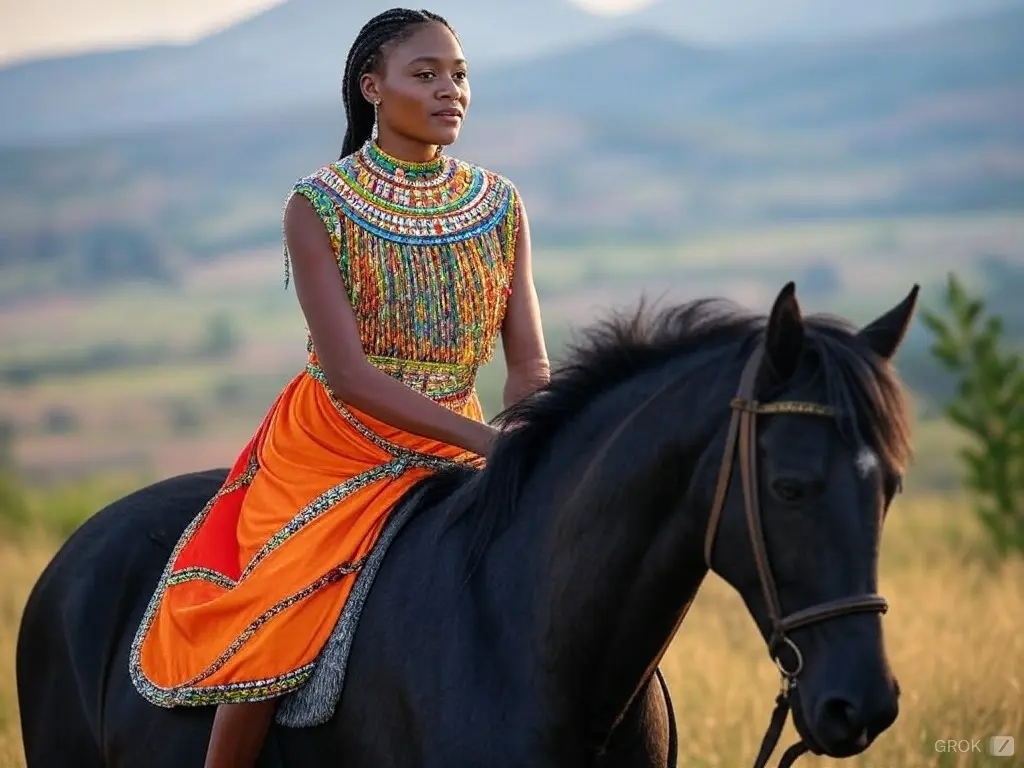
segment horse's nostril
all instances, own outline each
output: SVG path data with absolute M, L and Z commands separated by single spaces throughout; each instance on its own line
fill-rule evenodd
M 830 697 L 823 701 L 820 708 L 819 723 L 829 739 L 838 742 L 854 739 L 863 729 L 858 709 L 854 704 L 841 697 Z

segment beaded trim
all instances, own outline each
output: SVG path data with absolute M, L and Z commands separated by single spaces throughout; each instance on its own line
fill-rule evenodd
M 301 590 L 272 606 L 248 625 L 212 664 L 200 674 L 178 686 L 168 688 L 156 685 L 147 678 L 141 667 L 141 647 L 150 629 L 164 594 L 170 586 L 195 579 L 203 579 L 229 588 L 237 585 L 230 578 L 211 569 L 191 567 L 176 572 L 173 567 L 180 553 L 203 523 L 218 499 L 251 484 L 258 470 L 256 451 L 252 450 L 244 473 L 217 492 L 185 530 L 174 547 L 133 639 L 129 654 L 129 674 L 135 688 L 146 700 L 160 707 L 196 706 L 264 700 L 279 697 L 303 685 L 313 673 L 316 661 L 273 678 L 212 686 L 198 685 L 229 661 L 269 620 L 323 588 L 361 569 L 369 555 L 352 562 L 344 562 L 326 572 Z M 410 466 L 438 470 L 458 464 L 454 461 L 403 448 L 377 435 L 340 403 L 332 398 L 336 411 L 361 434 L 395 458 L 357 475 L 330 489 L 297 513 L 254 557 L 237 581 L 243 581 L 258 563 L 291 536 L 358 489 L 386 476 L 398 477 Z
M 763 403 L 734 397 L 731 401 L 731 407 L 738 410 L 748 411 L 752 413 L 765 415 L 778 414 L 787 414 L 810 415 L 826 417 L 834 417 L 838 411 L 832 407 L 816 403 L 797 401 L 782 401 Z
M 252 558 L 242 572 L 239 581 L 243 580 L 251 574 L 259 564 L 289 539 L 328 510 L 359 490 L 389 474 L 395 476 L 394 468 L 388 463 L 359 474 L 327 490 L 300 510 L 284 527 L 274 534 Z M 353 566 L 351 572 L 358 570 L 358 566 Z
M 465 403 L 473 394 L 477 369 L 473 366 L 442 363 L 436 363 L 406 360 L 369 355 L 368 360 L 376 368 L 449 409 L 456 409 Z M 307 363 L 306 372 L 316 379 L 331 392 L 326 375 L 317 363 Z
M 168 586 L 178 585 L 193 581 L 203 581 L 226 589 L 230 589 L 237 585 L 236 581 L 221 573 L 210 568 L 194 566 L 183 569 L 172 574 L 167 581 Z
M 346 216 L 381 238 L 406 244 L 437 245 L 472 238 L 496 226 L 513 202 L 512 186 L 500 177 L 479 167 L 445 156 L 427 164 L 405 163 L 387 155 L 374 144 L 368 143 L 357 152 L 321 170 L 320 178 L 325 184 L 325 191 Z
M 407 161 L 401 160 L 387 153 L 375 142 L 366 142 L 356 154 L 362 158 L 370 168 L 382 171 L 385 178 L 396 178 L 413 185 L 426 185 L 438 177 L 450 162 L 450 158 L 442 154 L 436 155 L 433 159 L 422 162 Z

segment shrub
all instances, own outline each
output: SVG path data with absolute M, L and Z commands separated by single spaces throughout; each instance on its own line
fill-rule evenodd
M 1024 376 L 1020 356 L 1004 349 L 1002 317 L 987 314 L 984 300 L 969 294 L 959 278 L 950 274 L 944 295 L 945 315 L 926 309 L 922 311 L 922 320 L 935 337 L 931 352 L 941 365 L 957 377 L 955 395 L 943 406 L 946 417 L 970 436 L 971 442 L 960 451 L 964 472 L 964 483 L 973 498 L 973 508 L 999 555 L 1003 557 L 1011 553 L 1024 553 Z

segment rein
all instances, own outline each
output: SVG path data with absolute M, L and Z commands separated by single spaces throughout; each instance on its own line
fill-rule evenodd
M 794 401 L 759 403 L 755 398 L 755 383 L 764 352 L 763 342 L 755 349 L 743 370 L 736 396 L 731 402 L 732 413 L 721 467 L 705 539 L 705 563 L 709 570 L 717 532 L 725 502 L 735 460 L 738 456 L 744 507 L 756 565 L 771 625 L 768 649 L 781 675 L 781 687 L 753 768 L 764 768 L 777 744 L 791 708 L 791 696 L 803 667 L 803 654 L 789 635 L 793 630 L 838 617 L 865 612 L 887 613 L 888 603 L 881 595 L 869 594 L 834 600 L 784 615 L 768 558 L 760 511 L 757 454 L 757 415 L 792 414 L 836 418 L 835 409 L 817 403 Z M 777 768 L 789 768 L 800 757 L 812 749 L 801 739 L 786 750 Z M 788 646 L 795 660 L 789 669 L 779 658 L 779 652 Z

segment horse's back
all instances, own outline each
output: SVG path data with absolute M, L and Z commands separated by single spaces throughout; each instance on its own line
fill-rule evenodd
M 144 700 L 133 687 L 127 666 L 132 639 L 161 573 L 181 533 L 223 482 L 226 471 L 182 475 L 141 489 L 98 511 L 67 540 L 41 575 L 27 603 L 20 628 L 17 655 L 18 692 L 28 768 L 125 768 L 143 764 L 158 768 L 203 764 L 212 716 L 211 707 L 162 709 Z M 530 723 L 531 701 L 505 702 L 487 672 L 502 666 L 479 635 L 493 636 L 510 617 L 506 601 L 498 612 L 479 610 L 489 599 L 453 585 L 463 583 L 461 535 L 441 536 L 443 511 L 436 506 L 445 488 L 429 504 L 418 498 L 420 509 L 394 543 L 383 563 L 354 641 L 344 694 L 330 723 L 302 730 L 273 728 L 259 766 L 304 765 L 404 765 L 451 764 L 471 753 L 490 754 L 491 742 L 508 744 L 508 722 Z M 664 749 L 663 699 L 659 695 L 637 708 L 636 717 L 629 717 L 601 768 L 661 768 Z M 512 749 L 489 762 L 519 766 Z M 518 657 L 510 651 L 499 654 L 506 667 Z
M 48 768 L 73 762 L 84 767 L 105 765 L 110 746 L 102 730 L 112 684 L 120 688 L 130 684 L 127 667 L 127 650 L 153 589 L 180 534 L 225 479 L 225 469 L 173 477 L 138 490 L 106 506 L 82 524 L 59 549 L 37 581 L 26 604 L 19 629 L 16 665 L 19 703 L 28 768 Z

